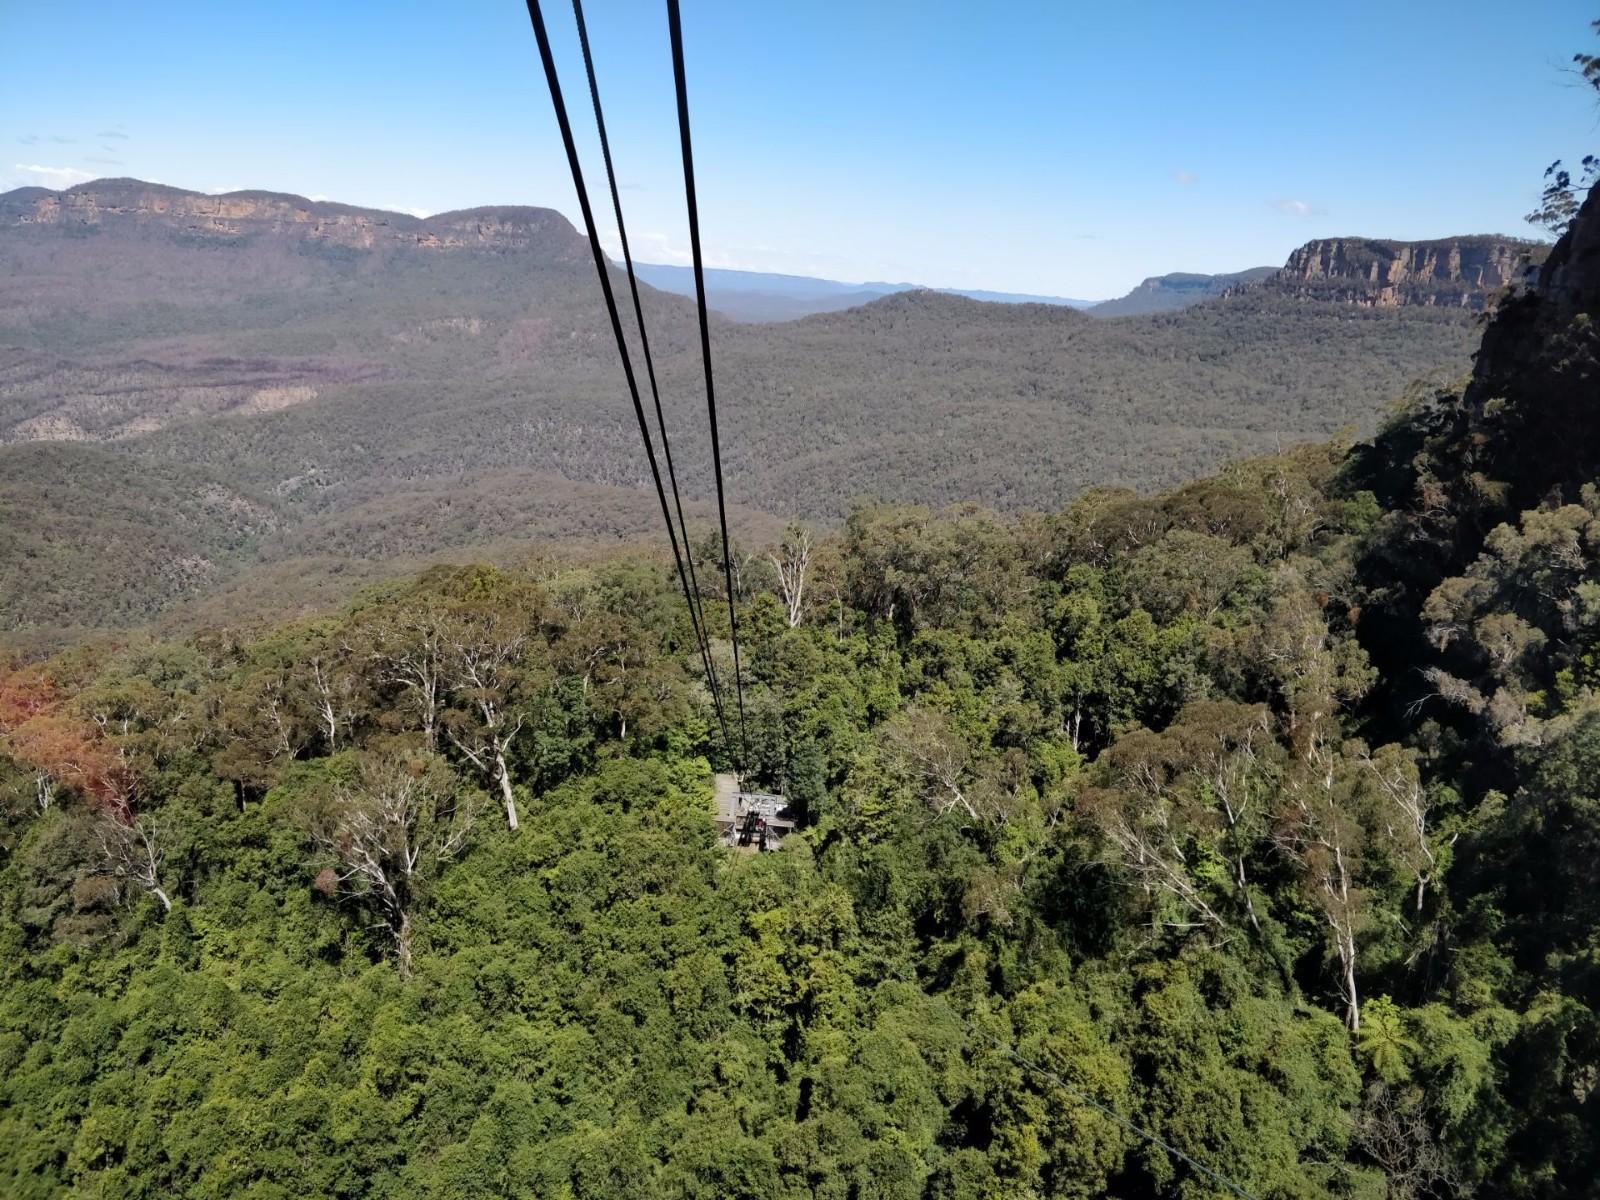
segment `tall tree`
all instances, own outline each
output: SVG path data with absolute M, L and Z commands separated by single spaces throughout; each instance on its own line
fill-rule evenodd
M 787 526 L 781 543 L 767 556 L 777 575 L 778 589 L 789 627 L 794 628 L 800 625 L 805 613 L 805 593 L 808 570 L 813 551 L 813 539 L 810 529 L 801 522 L 792 522 Z
M 317 875 L 317 888 L 326 894 L 349 896 L 371 906 L 383 920 L 391 936 L 400 974 L 410 976 L 413 956 L 413 904 L 425 894 L 441 866 L 458 856 L 466 846 L 478 809 L 477 793 L 461 787 L 442 759 L 363 756 L 352 781 L 335 784 L 330 798 L 307 813 L 309 835 L 317 849 L 334 863 Z
M 510 769 L 512 750 L 528 719 L 522 703 L 549 679 L 542 641 L 537 640 L 533 615 L 506 596 L 458 603 L 451 608 L 443 636 L 445 670 L 450 702 L 440 721 L 449 742 L 499 791 L 509 829 L 515 830 L 520 826 Z

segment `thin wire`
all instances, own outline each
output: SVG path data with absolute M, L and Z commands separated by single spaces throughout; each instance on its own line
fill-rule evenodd
M 687 214 L 692 254 L 711 438 L 729 615 L 741 745 L 748 751 L 746 735 L 735 599 L 714 388 L 708 317 L 693 165 L 692 145 L 680 16 L 678 0 L 667 0 L 685 184 Z
M 635 271 L 623 213 L 581 0 L 573 0 L 573 9 L 608 183 L 658 426 L 668 478 L 688 567 L 688 581 L 685 590 L 696 637 L 725 745 L 732 752 L 719 686 L 710 651 L 709 638 L 701 605 L 700 591 L 670 445 Z
M 692 608 L 688 580 L 649 431 L 609 275 L 607 261 L 599 242 L 593 214 L 560 85 L 539 0 L 527 0 L 527 7 L 533 27 L 592 253 L 646 453 L 664 521 L 667 525 L 674 558 L 687 601 Z
M 1259 1200 L 1253 1194 L 1227 1177 L 1208 1167 L 1150 1131 L 1130 1121 L 1103 1104 L 1065 1082 L 1059 1075 L 1026 1059 L 996 1036 L 981 1029 L 955 1012 L 945 1000 L 945 1005 L 968 1031 L 986 1037 L 1007 1056 L 1023 1068 L 1044 1078 L 1082 1103 L 1100 1113 L 1135 1135 L 1159 1147 L 1204 1176 L 1228 1189 L 1244 1200 Z

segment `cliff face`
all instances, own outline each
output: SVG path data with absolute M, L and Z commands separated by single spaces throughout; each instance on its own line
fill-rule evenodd
M 1539 290 L 1549 303 L 1563 306 L 1576 312 L 1600 313 L 1600 190 L 1591 190 L 1569 230 L 1551 250 L 1540 271 Z
M 566 219 L 551 209 L 525 207 L 482 208 L 445 213 L 422 219 L 403 214 L 314 201 L 298 196 L 259 191 L 209 195 L 133 180 L 100 180 L 59 191 L 29 187 L 0 195 L 0 227 L 45 226 L 72 232 L 113 229 L 223 241 L 264 236 L 297 239 L 362 250 L 402 247 L 429 250 L 471 249 L 538 252 L 554 261 L 586 261 L 587 244 Z
M 1600 474 L 1600 188 L 1590 194 L 1567 232 L 1545 255 L 1536 280 L 1507 294 L 1487 322 L 1469 381 L 1461 392 L 1441 391 L 1434 400 L 1384 429 L 1370 446 L 1352 453 L 1352 486 L 1370 489 L 1406 536 L 1390 538 L 1389 549 L 1377 548 L 1361 572 L 1368 578 L 1392 580 L 1394 597 L 1409 594 L 1407 619 L 1421 638 L 1420 605 L 1442 580 L 1461 574 L 1482 554 L 1491 531 L 1528 509 L 1578 503 Z
M 1314 240 L 1294 251 L 1283 268 L 1265 283 L 1271 288 L 1306 297 L 1339 301 L 1364 307 L 1445 306 L 1481 309 L 1493 303 L 1496 295 L 1511 284 L 1531 282 L 1532 270 L 1549 252 L 1548 245 L 1516 239 L 1478 236 L 1415 242 L 1344 238 Z

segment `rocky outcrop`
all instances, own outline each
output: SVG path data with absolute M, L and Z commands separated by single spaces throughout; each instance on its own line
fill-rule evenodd
M 1417 618 L 1424 600 L 1442 580 L 1462 574 L 1484 551 L 1491 531 L 1530 509 L 1579 503 L 1600 475 L 1600 191 L 1590 193 L 1567 232 L 1550 249 L 1536 280 L 1507 292 L 1487 322 L 1470 378 L 1462 390 L 1447 389 L 1382 430 L 1370 445 L 1352 450 L 1350 487 L 1371 490 L 1397 531 L 1377 545 L 1361 573 L 1394 596 L 1409 596 L 1409 620 Z
M 1600 311 L 1600 189 L 1591 190 L 1569 230 L 1551 250 L 1540 271 L 1538 291 L 1551 303 L 1572 311 L 1592 313 Z
M 1356 238 L 1318 239 L 1293 251 L 1284 267 L 1262 285 L 1276 290 L 1310 298 L 1338 301 L 1364 307 L 1443 306 L 1479 309 L 1490 306 L 1507 287 L 1531 282 L 1533 272 L 1550 250 L 1545 244 L 1504 237 L 1468 236 L 1429 241 L 1411 242 Z
M 29 187 L 0 195 L 0 226 L 45 226 L 70 231 L 116 228 L 216 240 L 263 237 L 293 238 L 360 250 L 400 247 L 430 250 L 471 249 L 535 252 L 556 261 L 587 261 L 587 243 L 563 216 L 551 209 L 527 207 L 488 207 L 444 213 L 426 218 L 312 200 L 299 196 L 260 191 L 210 195 L 128 179 L 93 181 L 60 191 Z

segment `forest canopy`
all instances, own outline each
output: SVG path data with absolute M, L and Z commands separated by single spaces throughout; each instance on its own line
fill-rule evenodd
M 489 1196 L 1220 1196 L 1212 1170 L 1258 1197 L 1581 1196 L 1596 1167 L 1595 805 L 1600 722 L 1591 685 L 1600 506 L 1591 487 L 1511 512 L 1516 483 L 1498 489 L 1504 522 L 1439 496 L 1458 481 L 1423 477 L 1472 393 L 1417 405 L 1365 447 L 1308 446 L 1152 497 L 1103 489 L 1050 516 L 1004 518 L 980 509 L 858 505 L 839 533 L 735 554 L 746 680 L 748 780 L 783 792 L 804 827 L 775 854 L 739 855 L 718 841 L 710 815 L 711 773 L 728 767 L 675 581 L 654 558 L 526 572 L 443 566 L 315 620 L 154 642 L 89 643 L 0 676 L 1 871 L 0 1175 L 6 1195 Z M 1381 578 L 1396 557 L 1432 580 Z M 724 625 L 712 649 L 731 673 Z

